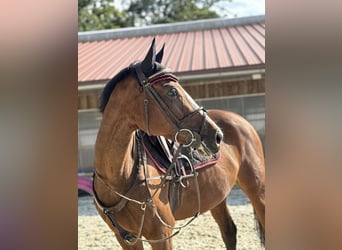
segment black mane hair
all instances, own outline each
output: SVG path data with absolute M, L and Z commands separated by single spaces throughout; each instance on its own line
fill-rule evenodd
M 132 69 L 130 66 L 123 69 L 108 82 L 105 86 L 101 95 L 99 109 L 101 113 L 103 113 L 111 95 L 116 85 L 126 77 L 133 72 L 130 70 Z M 149 72 L 148 73 L 144 72 L 146 77 L 148 77 L 164 69 L 165 67 L 160 64 L 161 63 L 155 62 L 153 66 L 153 71 Z M 136 78 L 136 75 L 134 71 L 133 74 Z
M 123 69 L 106 84 L 101 95 L 100 100 L 99 110 L 103 113 L 105 108 L 114 89 L 117 84 L 130 74 L 130 69 L 131 68 L 127 67 Z

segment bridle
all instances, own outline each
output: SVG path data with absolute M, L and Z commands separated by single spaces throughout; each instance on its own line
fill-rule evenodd
M 169 80 L 178 82 L 178 78 L 167 70 L 167 69 L 159 71 L 159 72 L 149 77 L 146 77 L 141 68 L 141 63 L 135 63 L 130 65 L 130 68 L 133 69 L 136 75 L 140 89 L 144 92 L 144 107 L 145 117 L 146 131 L 148 135 L 151 135 L 149 121 L 149 101 L 147 97 L 148 96 L 154 101 L 170 123 L 174 127 L 175 131 L 173 134 L 173 139 L 177 142 L 185 147 L 199 147 L 201 143 L 202 133 L 203 128 L 207 114 L 207 111 L 202 107 L 197 107 L 194 111 L 184 115 L 180 120 L 174 113 L 159 94 L 153 87 L 153 85 L 161 81 Z M 197 131 L 182 128 L 184 123 L 189 119 L 195 115 L 200 112 L 201 110 L 204 115 L 203 115 L 200 127 Z

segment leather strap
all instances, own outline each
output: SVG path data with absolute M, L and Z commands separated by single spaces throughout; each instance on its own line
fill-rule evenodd
M 145 86 L 148 82 L 148 78 L 146 78 L 145 74 L 143 72 L 141 67 L 141 63 L 135 63 L 137 64 L 133 64 L 132 66 L 135 70 L 140 86 Z
M 199 130 L 197 131 L 191 131 L 198 136 L 194 137 L 197 143 L 187 145 L 190 146 L 199 145 L 201 140 L 201 134 L 206 117 L 206 110 L 202 107 L 193 107 L 196 109 L 194 111 L 184 115 L 181 119 L 178 118 L 165 102 L 163 98 L 159 94 L 153 87 L 153 84 L 165 80 L 169 80 L 178 81 L 177 77 L 170 73 L 165 73 L 163 70 L 157 73 L 148 78 L 143 72 L 141 67 L 141 63 L 134 63 L 136 64 L 131 64 L 130 68 L 134 69 L 140 87 L 144 93 L 144 107 L 145 117 L 146 131 L 148 135 L 151 135 L 150 129 L 149 118 L 149 101 L 147 95 L 156 103 L 166 118 L 173 127 L 174 129 L 173 135 L 173 139 L 176 140 L 176 135 L 182 129 L 182 124 L 195 115 L 201 111 L 204 113 Z M 167 69 L 164 71 L 168 71 Z

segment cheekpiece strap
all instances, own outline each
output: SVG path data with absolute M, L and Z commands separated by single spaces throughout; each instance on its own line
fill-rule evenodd
M 143 72 L 141 67 L 141 63 L 135 63 L 137 64 L 133 64 L 132 66 L 134 69 L 136 73 L 138 80 L 138 81 L 141 86 L 145 86 L 148 82 L 148 78 L 146 78 L 145 74 Z

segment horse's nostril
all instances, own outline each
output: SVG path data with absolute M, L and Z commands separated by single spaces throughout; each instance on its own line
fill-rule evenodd
M 223 138 L 223 135 L 221 131 L 217 131 L 216 136 L 216 143 L 219 144 L 220 144 Z

